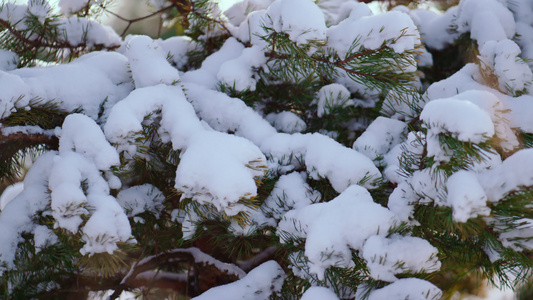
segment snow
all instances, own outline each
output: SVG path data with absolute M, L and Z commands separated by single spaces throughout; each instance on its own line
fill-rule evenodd
M 19 193 L 15 198 L 6 205 L 0 214 L 0 258 L 6 267 L 0 267 L 0 274 L 6 270 L 14 267 L 13 263 L 16 255 L 18 243 L 22 241 L 22 232 L 32 232 L 36 225 L 33 221 L 33 216 L 39 211 L 45 211 L 50 199 L 48 195 L 47 179 L 50 175 L 54 157 L 56 156 L 56 152 L 50 152 L 40 156 L 35 162 L 26 175 L 24 181 L 24 190 Z
M 47 226 L 41 225 L 37 225 L 34 229 L 33 233 L 34 235 L 34 245 L 36 248 L 36 252 L 37 252 L 46 247 L 50 245 L 52 245 L 58 242 L 58 239 L 56 235 Z
M 306 290 L 300 299 L 301 300 L 337 300 L 339 299 L 335 293 L 326 287 L 312 286 Z
M 122 50 L 128 59 L 132 78 L 137 89 L 150 86 L 161 84 L 171 85 L 177 83 L 180 79 L 178 71 L 170 65 L 166 58 L 167 54 L 159 44 L 159 43 L 146 36 L 128 36 Z
M 37 17 L 37 18 L 40 23 L 44 23 L 46 17 L 51 10 L 51 7 L 47 0 L 29 0 L 28 3 L 28 10 L 29 14 L 30 14 Z
M 7 204 L 13 200 L 22 191 L 24 187 L 23 182 L 18 182 L 11 185 L 7 186 L 1 194 L 0 197 L 0 210 L 3 210 Z
M 211 204 L 231 217 L 244 209 L 243 205 L 236 203 L 242 198 L 254 198 L 257 194 L 257 189 L 255 178 L 261 178 L 264 174 L 263 166 L 266 166 L 266 159 L 259 149 L 249 141 L 243 138 L 214 131 L 206 131 L 192 136 L 186 151 L 180 156 L 181 160 L 176 172 L 176 188 L 183 193 L 182 198 L 191 198 L 200 203 Z
M 27 14 L 28 6 L 26 5 L 20 5 L 9 2 L 3 4 L 0 8 L 0 20 L 6 21 L 10 23 L 10 24 L 14 24 L 14 28 L 17 30 L 23 30 L 27 29 L 27 25 L 23 21 Z
M 240 25 L 252 12 L 266 9 L 274 0 L 244 0 L 242 1 L 237 1 L 227 9 L 224 11 L 224 15 L 229 19 L 230 23 L 236 26 Z M 224 3 L 229 1 L 225 0 Z
M 274 261 L 267 261 L 251 271 L 242 279 L 231 283 L 213 288 L 196 297 L 192 298 L 194 300 L 226 300 L 247 299 L 264 300 L 268 299 L 272 293 L 279 292 L 281 289 L 285 275 L 283 269 Z
M 168 53 L 169 59 L 180 70 L 188 61 L 187 52 L 191 51 L 195 49 L 197 45 L 190 37 L 184 36 L 175 36 L 169 38 L 165 40 L 158 40 L 158 43 L 165 53 Z
M 226 40 L 221 48 L 216 52 L 210 55 L 203 61 L 200 69 L 190 71 L 183 74 L 181 78 L 184 83 L 192 83 L 204 86 L 213 90 L 218 85 L 217 75 L 222 65 L 227 61 L 238 58 L 242 53 L 245 47 L 234 38 L 231 37 Z
M 271 28 L 276 32 L 283 32 L 288 34 L 291 41 L 299 45 L 306 44 L 313 41 L 324 41 L 326 38 L 326 26 L 323 14 L 318 6 L 312 0 L 276 0 L 268 7 L 267 14 L 268 16 L 265 23 L 266 26 Z
M 264 9 L 251 12 L 246 18 L 240 25 L 239 27 L 235 29 L 233 34 L 240 40 L 245 43 L 249 42 L 253 45 L 255 45 L 264 49 L 269 44 L 261 38 L 268 34 L 264 27 L 265 23 L 268 18 L 267 11 Z
M 486 193 L 488 200 L 492 202 L 495 202 L 502 198 L 510 192 L 519 188 L 533 185 L 533 175 L 529 167 L 532 162 L 533 164 L 533 149 L 523 149 L 516 152 L 512 155 L 504 160 L 501 164 L 481 173 L 479 180 Z
M 338 24 L 327 29 L 328 46 L 336 51 L 341 59 L 348 57 L 348 54 L 356 53 L 367 49 L 374 50 L 386 45 L 398 53 L 414 49 L 419 42 L 419 34 L 412 20 L 407 14 L 397 11 L 393 11 L 384 14 L 369 16 L 362 16 L 352 12 L 349 17 Z
M 453 218 L 458 222 L 465 222 L 469 219 L 479 216 L 488 216 L 490 213 L 490 209 L 486 206 L 487 202 L 487 197 L 482 187 L 474 174 L 467 171 L 462 170 L 455 173 L 448 178 L 447 183 L 448 196 L 447 197 L 448 204 L 453 208 Z
M 421 119 L 427 124 L 429 132 L 435 135 L 442 133 L 450 133 L 455 137 L 461 141 L 479 143 L 484 141 L 491 137 L 494 133 L 494 125 L 488 113 L 481 109 L 476 105 L 468 101 L 464 101 L 457 99 L 439 99 L 429 102 L 424 108 L 420 116 Z M 435 152 L 429 149 L 428 144 L 428 155 L 433 156 Z
M 441 264 L 437 257 L 438 249 L 434 247 L 427 241 L 421 238 L 394 234 L 389 237 L 385 237 L 376 235 L 368 238 L 362 249 L 362 257 L 366 260 L 370 275 L 374 279 L 384 281 L 393 282 L 399 280 L 394 274 L 409 273 L 415 273 L 424 271 L 429 273 L 439 271 Z
M 456 98 L 438 99 L 428 102 L 422 111 L 420 118 L 428 128 L 427 143 L 427 152 L 429 157 L 433 157 L 439 161 L 448 161 L 451 153 L 448 153 L 441 145 L 439 139 L 439 134 L 449 134 L 461 141 L 476 143 L 484 142 L 494 135 L 495 132 L 494 125 L 489 114 L 478 106 L 469 101 L 461 100 L 459 94 Z
M 459 3 L 457 11 L 457 20 L 455 21 L 457 25 L 457 31 L 461 33 L 469 32 L 472 39 L 477 40 L 479 46 L 483 46 L 486 42 L 491 40 L 498 41 L 506 39 L 511 39 L 515 33 L 515 23 L 513 15 L 500 1 L 494 0 L 487 0 L 482 2 L 475 0 L 464 0 Z
M 263 206 L 263 210 L 265 210 L 267 215 L 272 214 L 273 219 L 280 220 L 286 212 L 292 209 L 299 209 L 316 202 L 321 198 L 320 192 L 312 189 L 305 181 L 306 174 L 304 173 L 293 172 L 288 174 L 280 176 L 269 196 L 265 200 Z
M 69 114 L 64 121 L 62 127 L 59 149 L 59 153 L 61 154 L 73 151 L 80 153 L 94 162 L 96 167 L 100 170 L 108 170 L 111 166 L 120 164 L 119 156 L 114 147 L 109 144 L 99 126 L 93 120 L 86 116 L 81 114 Z
M 59 31 L 62 36 L 61 39 L 72 46 L 78 46 L 85 44 L 90 49 L 94 48 L 95 46 L 100 45 L 107 47 L 118 47 L 122 41 L 119 35 L 109 26 L 101 24 L 93 20 L 85 19 L 87 18 L 73 16 L 65 19 L 60 19 L 56 21 Z
M 217 74 L 217 78 L 219 82 L 233 88 L 238 92 L 245 91 L 243 90 L 255 91 L 256 87 L 256 80 L 253 78 L 254 72 L 253 70 L 263 67 L 267 61 L 267 59 L 259 46 L 253 46 L 244 49 L 239 57 L 225 62 L 220 67 L 220 69 Z
M 71 15 L 79 11 L 85 7 L 91 0 L 59 0 L 58 4 L 61 13 L 67 15 Z
M 442 295 L 442 293 L 436 286 L 429 282 L 418 278 L 405 278 L 399 280 L 380 289 L 373 290 L 368 296 L 367 300 L 396 299 L 424 300 L 435 299 L 439 299 Z
M 144 184 L 127 188 L 120 191 L 117 196 L 117 201 L 126 212 L 129 218 L 144 212 L 150 212 L 158 216 L 162 209 L 165 198 L 161 191 L 152 185 L 148 184 Z
M 354 184 L 360 184 L 365 187 L 370 188 L 374 187 L 381 174 L 372 161 L 360 153 L 334 142 L 334 140 L 326 136 L 314 133 L 316 134 L 306 136 L 307 142 L 307 150 L 304 157 L 305 162 L 309 175 L 314 179 L 327 178 L 334 189 L 338 192 L 342 192 L 350 186 Z
M 309 273 L 316 274 L 322 281 L 326 269 L 332 266 L 341 267 L 350 267 L 352 263 L 352 255 L 350 249 L 362 250 L 365 241 L 370 237 L 376 235 L 384 236 L 390 228 L 398 224 L 395 215 L 387 209 L 374 202 L 369 192 L 361 186 L 352 185 L 334 199 L 326 203 L 313 204 L 287 212 L 278 226 L 278 234 L 284 243 L 289 242 L 283 238 L 287 233 L 291 236 L 306 238 L 305 245 L 305 254 L 309 261 Z
M 291 133 L 295 133 L 305 131 L 307 127 L 306 123 L 299 116 L 292 112 L 288 111 L 284 111 L 279 113 L 271 113 L 264 117 L 275 129 L 282 132 Z
M 3 101 L 0 110 L 0 116 L 6 117 L 13 111 L 14 107 L 24 107 L 32 104 L 32 99 L 39 98 L 56 103 L 63 109 L 67 111 L 72 111 L 76 109 L 83 109 L 83 113 L 92 118 L 97 120 L 101 105 L 108 109 L 119 100 L 125 97 L 131 90 L 126 58 L 118 53 L 104 52 L 95 52 L 85 55 L 68 64 L 46 67 L 23 68 L 7 72 L 0 71 L 0 97 Z
M 400 143 L 402 135 L 407 127 L 405 123 L 401 121 L 382 117 L 378 117 L 371 123 L 363 133 L 353 144 L 353 148 L 366 156 L 372 160 L 375 160 L 382 157 L 392 149 L 392 148 Z
M 19 58 L 17 54 L 8 50 L 0 49 L 0 71 L 10 71 L 16 69 L 19 62 Z
M 439 271 L 438 249 L 421 238 L 387 233 L 402 222 L 417 226 L 412 214 L 416 205 L 451 206 L 455 223 L 479 217 L 495 226 L 503 245 L 518 251 L 533 249 L 533 219 L 518 219 L 514 230 L 505 229 L 501 220 L 490 216 L 492 206 L 510 193 L 533 185 L 533 149 L 522 150 L 515 131 L 533 132 L 533 97 L 530 90 L 533 74 L 525 58 L 533 57 L 532 4 L 524 0 L 512 4 L 497 0 L 464 0 L 443 14 L 400 6 L 388 13 L 373 15 L 368 5 L 354 1 L 324 0 L 245 0 L 232 6 L 221 19 L 232 34 L 219 50 L 208 56 L 198 69 L 189 69 L 187 52 L 202 47 L 186 36 L 157 41 L 145 36 L 129 36 L 124 40 L 110 28 L 95 21 L 72 15 L 92 2 L 85 0 L 60 0 L 59 9 L 68 17 L 55 20 L 62 35 L 59 41 L 92 49 L 102 46 L 116 52 L 94 51 L 66 64 L 16 69 L 17 54 L 0 49 L 0 115 L 3 119 L 19 109 L 31 110 L 40 98 L 70 113 L 60 128 L 45 130 L 36 126 L 1 127 L 2 133 L 42 134 L 59 137 L 59 150 L 43 154 L 31 168 L 23 183 L 6 190 L 0 198 L 0 258 L 3 264 L 0 273 L 13 267 L 22 232 L 31 233 L 37 252 L 58 241 L 52 229 L 62 228 L 82 238 L 81 255 L 115 252 L 120 243 L 135 243 L 129 222 L 145 222 L 139 215 L 147 211 L 159 217 L 166 197 L 154 186 L 116 177 L 115 167 L 134 158 L 150 158 L 139 151 L 152 141 L 139 138 L 148 125 L 157 128 L 156 141 L 170 144 L 179 156 L 174 185 L 181 197 L 203 205 L 200 211 L 172 210 L 172 220 L 182 224 L 184 239 L 192 237 L 201 212 L 217 210 L 224 217 L 248 214 L 251 220 L 245 227 L 230 219 L 230 232 L 245 236 L 264 226 L 275 226 L 283 244 L 295 237 L 305 242 L 305 249 L 289 254 L 289 266 L 297 276 L 323 280 L 328 267 L 352 268 L 354 252 L 366 262 L 371 279 L 393 283 L 370 291 L 369 299 L 421 299 L 441 297 L 439 289 L 425 280 L 404 277 L 414 273 Z M 361 51 L 375 50 L 385 46 L 400 54 L 417 49 L 421 52 L 405 60 L 419 59 L 419 67 L 432 65 L 432 55 L 420 45 L 420 36 L 429 49 L 443 49 L 465 33 L 478 42 L 479 54 L 477 64 L 467 64 L 454 75 L 429 86 L 423 97 L 422 128 L 417 132 L 417 112 L 404 103 L 394 103 L 395 93 L 387 94 L 383 113 L 389 116 L 375 118 L 349 149 L 335 140 L 333 133 L 306 133 L 308 116 L 291 110 L 263 115 L 261 103 L 255 108 L 222 92 L 221 83 L 239 91 L 255 91 L 259 72 L 268 64 L 263 36 L 273 32 L 285 34 L 297 45 L 328 42 L 324 49 L 310 48 L 307 54 L 333 51 L 343 59 Z M 195 248 L 173 250 L 191 253 L 197 262 L 213 265 L 241 278 L 236 282 L 211 289 L 194 299 L 265 299 L 280 291 L 285 275 L 280 265 L 271 260 L 246 274 L 235 265 L 223 263 Z M 324 118 L 343 107 L 372 107 L 383 99 L 379 91 L 369 89 L 340 72 L 315 95 L 318 117 Z M 447 177 L 435 167 L 449 160 L 453 153 L 438 141 L 443 133 L 468 143 L 493 143 L 500 153 L 482 152 L 485 159 Z M 4 4 L 0 12 L 0 20 L 12 22 L 17 30 L 26 29 L 24 18 L 33 13 L 41 22 L 51 9 L 47 2 L 30 0 L 27 5 Z M 266 174 L 279 179 L 257 212 L 240 202 L 257 197 L 258 183 Z M 383 178 L 396 186 L 385 207 L 375 202 L 367 189 L 376 188 Z M 311 286 L 301 299 L 338 299 L 331 288 Z M 326 200 L 308 181 L 325 179 L 340 196 Z M 33 221 L 41 214 L 53 216 L 54 225 L 38 225 Z M 433 157 L 436 164 L 428 167 L 416 160 L 424 156 Z M 151 1 L 152 6 L 161 8 L 165 1 Z M 486 248 L 492 260 L 501 258 Z M 356 299 L 361 298 L 365 285 L 361 285 Z M 415 70 L 415 64 L 397 72 Z M 416 88 L 422 88 L 421 82 L 412 82 Z M 408 153 L 414 157 L 413 161 L 405 160 Z M 409 175 L 403 168 L 413 169 Z
M 318 93 L 317 114 L 320 118 L 331 113 L 331 111 L 337 107 L 345 107 L 354 104 L 353 100 L 350 100 L 350 93 L 347 88 L 340 84 L 333 83 L 333 84 L 326 85 L 321 88 Z
M 487 41 L 480 49 L 480 56 L 482 69 L 486 72 L 492 72 L 498 79 L 498 89 L 503 92 L 510 92 L 512 93 L 525 90 L 533 83 L 533 74 L 531 70 L 525 62 L 519 58 L 521 51 L 518 45 L 512 41 L 507 39 L 499 41 Z

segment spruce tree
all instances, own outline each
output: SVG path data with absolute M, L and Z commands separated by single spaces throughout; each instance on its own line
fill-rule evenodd
M 215 2 L 206 0 L 149 0 L 153 10 L 138 18 L 128 19 L 118 13 L 112 0 L 60 0 L 57 9 L 44 0 L 30 0 L 25 4 L 0 2 L 0 177 L 4 185 L 24 180 L 3 193 L 0 215 L 0 292 L 5 299 L 84 299 L 96 292 L 107 292 L 112 300 L 128 290 L 146 299 L 177 297 L 181 299 L 438 299 L 476 293 L 483 281 L 518 289 L 525 299 L 533 266 L 533 149 L 533 71 L 533 2 L 526 0 L 460 0 L 455 6 L 441 4 L 442 14 L 417 5 L 419 1 L 388 1 L 388 11 L 374 14 L 365 1 L 319 0 L 242 0 L 223 12 Z M 158 17 L 161 36 L 126 35 L 130 25 L 150 17 Z M 127 29 L 120 34 L 100 22 L 107 13 L 127 23 Z

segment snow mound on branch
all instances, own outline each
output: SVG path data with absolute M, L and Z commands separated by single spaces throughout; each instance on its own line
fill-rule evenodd
M 466 142 L 478 143 L 486 141 L 494 135 L 495 131 L 495 127 L 490 115 L 484 110 L 475 104 L 467 100 L 462 100 L 460 95 L 452 98 L 434 100 L 427 103 L 422 112 L 420 118 L 428 128 L 428 131 L 426 139 L 428 156 L 433 157 L 439 161 L 445 161 L 449 160 L 451 153 L 442 147 L 439 138 L 439 134 L 450 134 L 455 138 L 461 141 Z
M 237 203 L 241 198 L 251 198 L 257 195 L 256 179 L 263 176 L 266 165 L 266 159 L 262 152 L 251 142 L 243 138 L 225 133 L 214 131 L 198 119 L 192 105 L 188 102 L 181 88 L 176 86 L 159 85 L 136 90 L 123 100 L 114 106 L 104 127 L 109 140 L 118 144 L 120 150 L 127 151 L 129 155 L 135 155 L 136 145 L 128 144 L 129 137 L 142 130 L 142 123 L 145 116 L 160 110 L 162 115 L 161 126 L 158 131 L 164 140 L 171 141 L 174 149 L 183 151 L 180 156 L 180 162 L 176 171 L 176 180 L 175 187 L 183 193 L 182 198 L 190 198 L 202 204 L 212 204 L 220 211 L 232 216 L 242 211 L 246 207 Z
M 147 36 L 128 36 L 122 50 L 128 59 L 134 83 L 137 89 L 139 88 L 163 84 L 171 85 L 177 83 L 180 79 L 179 72 L 173 67 L 169 63 L 166 59 L 167 53 L 160 47 L 158 42 L 153 40 Z
M 269 5 L 274 1 L 272 0 L 245 0 L 234 3 L 231 7 L 224 11 L 224 15 L 229 19 L 229 22 L 235 26 L 242 24 L 245 19 L 252 13 L 256 11 L 267 9 Z
M 93 120 L 82 114 L 72 114 L 67 116 L 63 122 L 59 147 L 59 153 L 65 153 L 69 151 L 74 151 L 82 154 L 94 162 L 96 167 L 100 170 L 108 170 L 111 166 L 120 164 L 119 156 L 114 147 L 109 144 L 100 128 Z
M 161 191 L 151 184 L 144 184 L 142 185 L 130 187 L 119 192 L 117 196 L 117 201 L 126 212 L 129 218 L 144 212 L 150 212 L 155 214 L 158 216 L 163 207 L 163 203 L 165 198 Z
M 81 231 L 83 240 L 85 244 L 79 251 L 84 255 L 105 252 L 111 253 L 118 248 L 117 243 L 126 241 L 131 238 L 131 228 L 127 217 L 115 198 L 109 195 L 111 189 L 99 170 L 107 170 L 112 166 L 120 163 L 116 149 L 109 144 L 99 126 L 87 116 L 79 114 L 73 114 L 66 117 L 62 127 L 59 150 L 58 155 L 54 157 L 48 184 L 50 190 L 52 215 L 56 221 L 53 227 L 66 229 L 76 234 L 83 220 L 82 216 L 90 216 Z
M 68 64 L 47 67 L 25 68 L 14 70 L 7 73 L 0 71 L 0 98 L 3 102 L 0 108 L 0 116 L 7 117 L 16 107 L 20 108 L 32 104 L 32 99 L 36 98 L 57 103 L 60 108 L 67 111 L 72 111 L 76 109 L 83 109 L 83 113 L 94 119 L 98 118 L 101 106 L 107 109 L 126 96 L 132 89 L 130 82 L 127 65 L 127 59 L 121 54 L 110 52 L 93 52 L 83 56 Z
M 450 25 L 453 24 L 457 14 L 458 7 L 454 6 L 447 10 L 441 15 L 429 10 L 420 9 L 412 10 L 411 13 L 420 20 L 419 26 L 421 34 L 421 37 L 426 45 L 430 48 L 440 50 L 451 44 L 458 38 L 460 34 L 459 32 L 450 30 Z
M 340 84 L 334 83 L 322 87 L 318 92 L 317 115 L 320 117 L 331 113 L 331 111 L 337 107 L 345 107 L 354 104 L 353 100 L 350 100 L 350 93 L 347 88 Z
M 23 241 L 21 234 L 24 232 L 32 232 L 36 225 L 33 220 L 34 215 L 41 211 L 45 211 L 47 206 L 50 202 L 47 182 L 50 175 L 56 152 L 52 151 L 40 156 L 33 164 L 31 168 L 26 175 L 24 181 L 24 189 L 11 201 L 4 207 L 0 213 L 0 261 L 7 266 L 0 266 L 0 275 L 6 270 L 14 267 L 14 261 L 18 247 L 18 243 Z
M 235 215 L 245 209 L 244 205 L 236 203 L 242 198 L 253 198 L 258 194 L 255 179 L 263 177 L 266 166 L 266 161 L 261 151 L 249 141 L 243 138 L 214 131 L 206 131 L 192 136 L 186 151 L 181 155 L 181 159 L 176 172 L 176 188 L 183 193 L 182 198 L 191 198 L 200 203 L 214 205 L 219 211 L 223 211 L 230 216 Z
M 203 61 L 201 66 L 199 69 L 186 72 L 182 76 L 182 81 L 186 83 L 192 83 L 204 86 L 210 89 L 215 89 L 219 83 L 217 76 L 222 65 L 229 60 L 236 59 L 241 55 L 245 47 L 233 37 L 231 37 L 226 40 L 221 48 L 216 52 L 210 55 Z
M 462 0 L 459 4 L 457 12 L 457 18 L 455 22 L 457 26 L 457 31 L 461 33 L 470 32 L 470 37 L 476 40 L 480 46 L 490 40 L 499 41 L 513 38 L 516 30 L 516 24 L 512 12 L 503 4 L 500 1 L 494 0 L 479 1 L 475 0 Z
M 279 131 L 290 133 L 295 133 L 305 131 L 307 127 L 306 123 L 299 116 L 292 112 L 288 111 L 284 111 L 279 113 L 270 113 L 264 118 L 269 122 Z
M 58 4 L 61 13 L 66 15 L 70 15 L 79 11 L 88 5 L 93 0 L 59 0 Z
M 286 175 L 282 175 L 275 184 L 274 188 L 263 204 L 263 209 L 275 219 L 279 220 L 289 210 L 302 208 L 318 201 L 321 197 L 320 192 L 312 189 L 305 181 L 306 173 L 301 173 L 293 172 Z
M 489 201 L 495 202 L 502 198 L 511 191 L 519 189 L 521 187 L 527 187 L 533 185 L 533 171 L 530 166 L 533 164 L 533 149 L 523 149 L 516 152 L 505 160 L 499 165 L 480 174 L 480 182 L 486 193 Z
M 117 47 L 121 45 L 122 40 L 118 34 L 109 26 L 100 24 L 98 22 L 81 17 L 74 16 L 69 18 L 56 21 L 58 29 L 62 36 L 60 41 L 66 42 L 70 45 L 75 47 L 84 44 L 90 49 L 97 45 L 100 45 L 106 47 Z
M 471 172 L 463 170 L 460 170 L 449 177 L 447 181 L 447 204 L 452 207 L 454 220 L 461 222 L 466 222 L 469 218 L 474 218 L 480 215 L 487 216 L 490 214 L 490 210 L 486 205 L 488 200 L 486 195 L 475 174 Z
M 269 7 L 267 11 L 268 16 L 265 20 L 265 26 L 272 27 L 273 31 L 287 33 L 292 41 L 298 44 L 306 44 L 312 41 L 321 41 L 326 39 L 326 26 L 323 13 L 317 5 L 312 0 L 275 0 Z
M 305 247 L 305 254 L 309 260 L 309 271 L 317 275 L 319 279 L 323 279 L 325 270 L 331 266 L 342 267 L 349 267 L 353 264 L 351 249 L 362 250 L 365 241 L 370 237 L 376 235 L 386 235 L 389 229 L 398 224 L 394 213 L 374 202 L 369 192 L 361 186 L 352 185 L 334 199 L 326 203 L 311 204 L 300 209 L 293 210 L 288 212 L 278 226 L 278 234 L 284 243 L 289 242 L 283 237 L 290 236 L 306 238 Z
M 382 157 L 393 147 L 400 143 L 402 134 L 407 126 L 404 122 L 383 117 L 378 117 L 371 123 L 359 138 L 353 143 L 353 148 L 366 156 L 372 160 Z
M 507 39 L 499 41 L 487 41 L 480 49 L 480 53 L 479 57 L 481 61 L 480 70 L 490 74 L 494 74 L 497 78 L 497 86 L 500 91 L 512 93 L 522 91 L 530 87 L 533 82 L 533 73 L 529 67 L 519 56 L 521 51 L 518 45 L 514 42 Z
M 199 296 L 192 298 L 192 300 L 235 300 L 239 299 L 246 300 L 250 299 L 259 300 L 265 300 L 270 299 L 271 294 L 281 291 L 282 285 L 285 278 L 285 274 L 282 268 L 274 261 L 267 261 L 251 271 L 243 278 L 232 283 L 212 288 L 205 292 Z
M 158 42 L 163 51 L 168 54 L 170 61 L 175 64 L 178 70 L 187 64 L 188 60 L 187 52 L 194 50 L 196 47 L 196 43 L 190 37 L 186 36 L 175 36 L 169 38 L 165 40 L 158 40 Z
M 19 62 L 19 58 L 17 54 L 13 52 L 2 49 L 0 49 L 0 71 L 10 71 L 16 69 Z
M 416 278 L 405 278 L 399 280 L 380 289 L 372 290 L 368 296 L 368 300 L 397 299 L 422 300 L 428 300 L 441 299 L 442 293 L 439 288 L 427 281 Z M 363 298 L 355 297 L 359 300 Z
M 238 92 L 245 91 L 243 90 L 255 91 L 256 87 L 256 81 L 253 77 L 254 73 L 252 68 L 260 68 L 267 62 L 267 58 L 258 46 L 252 46 L 252 47 L 244 49 L 239 57 L 225 62 L 221 66 L 217 74 L 217 78 L 221 83 L 233 88 Z
M 436 135 L 443 133 L 450 133 L 461 141 L 477 143 L 483 142 L 494 135 L 494 125 L 488 113 L 471 102 L 452 98 L 440 99 L 429 102 L 424 108 L 419 118 L 428 126 L 430 132 Z M 430 151 L 428 144 L 428 155 L 433 156 L 436 151 Z
M 301 300 L 339 300 L 339 299 L 335 293 L 331 290 L 325 287 L 313 286 L 312 286 L 304 292 L 304 293 L 300 299 Z
M 434 247 L 426 240 L 416 237 L 403 236 L 394 234 L 390 237 L 376 236 L 370 236 L 365 243 L 362 250 L 362 256 L 367 262 L 367 266 L 370 272 L 371 277 L 378 280 L 393 282 L 399 280 L 393 275 L 404 273 L 428 272 L 429 273 L 439 271 L 441 264 L 437 257 L 438 249 Z
M 360 183 L 369 188 L 374 187 L 376 181 L 382 175 L 372 161 L 360 153 L 344 146 L 329 137 L 319 134 L 293 134 L 277 133 L 273 127 L 256 112 L 245 104 L 242 100 L 230 97 L 223 93 L 207 89 L 201 86 L 189 83 L 184 85 L 188 97 L 199 116 L 216 130 L 221 131 L 230 131 L 251 141 L 275 161 L 282 161 L 291 156 L 303 158 L 308 172 L 312 178 L 317 179 L 321 177 L 328 179 L 336 191 L 341 192 L 350 185 Z
M 327 29 L 328 46 L 337 51 L 340 58 L 345 58 L 350 53 L 356 53 L 366 49 L 375 50 L 384 45 L 388 46 L 396 52 L 399 53 L 414 49 L 419 43 L 419 33 L 411 18 L 407 14 L 397 11 L 394 11 L 383 14 L 370 16 L 361 16 L 352 12 L 351 16 L 336 25 Z

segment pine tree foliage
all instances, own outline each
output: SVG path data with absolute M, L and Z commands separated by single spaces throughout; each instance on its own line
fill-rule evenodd
M 526 0 L 462 0 L 453 5 L 440 3 L 441 14 L 423 8 L 423 1 L 386 1 L 387 12 L 373 13 L 367 1 L 311 0 L 243 0 L 224 10 L 209 0 L 149 0 L 152 10 L 133 20 L 120 15 L 111 1 L 87 0 L 60 0 L 57 9 L 44 0 L 30 0 L 27 4 L 0 2 L 0 180 L 11 183 L 24 176 L 22 191 L 3 194 L 0 204 L 0 292 L 5 299 L 84 299 L 94 292 L 109 292 L 111 300 L 128 291 L 150 300 L 163 292 L 190 299 L 439 299 L 479 293 L 485 282 L 516 289 L 519 297 L 528 298 L 533 268 L 533 124 L 530 117 L 533 107 L 533 4 Z M 156 16 L 161 20 L 158 31 L 164 39 L 124 34 L 136 22 Z M 121 34 L 99 22 L 106 13 L 128 23 Z M 36 157 L 25 175 L 23 157 Z

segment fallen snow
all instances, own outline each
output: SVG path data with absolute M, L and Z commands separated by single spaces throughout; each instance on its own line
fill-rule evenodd
M 240 299 L 244 300 L 248 299 L 265 300 L 269 298 L 274 293 L 280 291 L 285 277 L 285 274 L 282 268 L 274 261 L 269 261 L 262 264 L 251 271 L 242 279 L 229 284 L 223 285 L 210 289 L 199 296 L 191 298 L 195 300 L 231 300 Z

